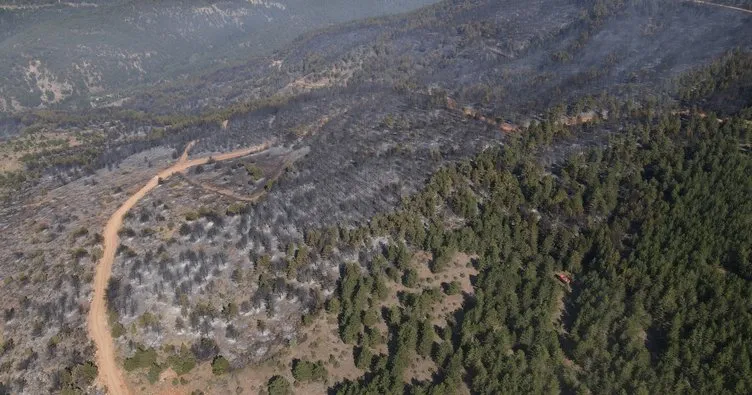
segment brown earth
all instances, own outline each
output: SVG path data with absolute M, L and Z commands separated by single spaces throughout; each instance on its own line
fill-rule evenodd
M 94 292 L 88 316 L 88 323 L 89 335 L 97 347 L 96 360 L 98 368 L 98 385 L 105 387 L 110 394 L 127 394 L 132 393 L 125 380 L 124 375 L 117 363 L 114 343 L 108 323 L 108 315 L 105 298 L 106 288 L 111 275 L 114 260 L 119 242 L 118 231 L 122 224 L 125 214 L 142 198 L 150 191 L 158 186 L 161 180 L 168 178 L 178 172 L 183 172 L 191 167 L 207 163 L 211 157 L 215 161 L 228 160 L 248 155 L 268 148 L 270 144 L 266 143 L 252 147 L 234 151 L 216 156 L 207 156 L 189 160 L 188 153 L 194 143 L 190 143 L 179 160 L 172 166 L 159 172 L 145 185 L 125 201 L 109 219 L 103 231 L 103 254 L 96 269 L 93 286 Z

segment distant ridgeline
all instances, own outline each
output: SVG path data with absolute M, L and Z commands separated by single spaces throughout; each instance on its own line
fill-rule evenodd
M 750 0 L 717 0 L 711 2 L 721 4 L 732 6 L 733 6 L 750 10 L 752 10 L 752 1 Z
M 0 67 L 6 72 L 0 82 L 0 112 L 40 108 L 87 109 L 118 104 L 118 97 L 112 95 L 136 86 L 167 80 L 175 81 L 211 68 L 226 67 L 228 62 L 267 55 L 294 39 L 299 34 L 332 24 L 412 10 L 436 1 L 431 0 L 351 1 L 340 0 L 312 3 L 306 0 L 262 1 L 235 0 L 218 2 L 199 0 L 132 1 L 124 0 L 58 1 L 37 0 L 0 3 L 0 43 Z

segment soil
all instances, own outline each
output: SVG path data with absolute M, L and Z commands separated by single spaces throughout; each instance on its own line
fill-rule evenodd
M 188 160 L 188 153 L 194 143 L 190 143 L 177 163 L 154 176 L 150 181 L 126 200 L 109 219 L 103 232 L 104 243 L 102 257 L 97 267 L 93 285 L 94 294 L 89 312 L 88 321 L 89 334 L 97 348 L 96 358 L 98 369 L 98 384 L 106 388 L 111 394 L 125 394 L 132 393 L 125 380 L 124 375 L 116 361 L 114 343 L 108 323 L 108 315 L 105 298 L 106 288 L 112 272 L 112 267 L 119 242 L 118 231 L 122 224 L 125 214 L 144 196 L 159 185 L 160 181 L 195 166 L 207 163 L 211 157 L 215 161 L 228 160 L 248 155 L 269 148 L 268 143 L 215 156 L 208 156 Z

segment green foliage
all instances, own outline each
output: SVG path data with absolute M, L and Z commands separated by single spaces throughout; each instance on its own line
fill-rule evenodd
M 340 312 L 340 303 L 338 298 L 334 297 L 328 300 L 326 304 L 326 309 L 327 313 L 332 314 L 339 314 Z
M 267 386 L 267 391 L 269 395 L 292 395 L 293 393 L 292 388 L 289 382 L 283 376 L 275 375 L 268 381 Z
M 239 308 L 237 304 L 233 302 L 231 302 L 224 306 L 223 307 L 221 313 L 224 318 L 229 321 L 231 319 L 238 315 L 239 311 Z
M 71 234 L 71 236 L 74 240 L 75 239 L 88 235 L 89 231 L 86 227 L 81 227 L 77 229 Z
M 419 279 L 417 271 L 413 268 L 409 268 L 404 271 L 404 273 L 402 279 L 402 284 L 407 287 L 411 288 L 416 286 L 418 282 Z
M 139 326 L 143 328 L 149 327 L 152 326 L 159 324 L 159 318 L 151 313 L 147 311 L 148 312 L 144 312 L 141 316 L 140 315 L 137 321 Z
M 230 370 L 230 364 L 228 360 L 224 357 L 218 354 L 211 362 L 212 372 L 215 375 L 222 375 L 226 373 Z
M 374 325 L 379 321 L 380 317 L 379 313 L 374 309 L 372 308 L 363 312 L 363 316 L 362 320 L 363 324 L 367 327 L 370 327 Z
M 256 181 L 263 177 L 263 172 L 257 165 L 253 164 L 247 164 L 244 166 L 247 173 L 254 181 Z
M 590 393 L 677 393 L 691 391 L 703 393 L 752 392 L 752 347 L 752 314 L 746 305 L 752 294 L 747 282 L 752 281 L 752 223 L 746 219 L 752 218 L 752 159 L 744 148 L 749 142 L 749 128 L 743 120 L 733 118 L 721 123 L 712 115 L 685 120 L 665 118 L 653 124 L 642 124 L 610 142 L 607 148 L 590 150 L 546 171 L 528 155 L 539 137 L 534 132 L 499 149 L 486 150 L 467 166 L 462 163 L 436 173 L 422 193 L 406 201 L 401 211 L 371 221 L 369 228 L 373 236 L 397 238 L 413 232 L 410 218 L 423 217 L 427 227 L 423 239 L 414 239 L 415 246 L 431 249 L 438 256 L 453 249 L 478 256 L 474 298 L 465 301 L 462 314 L 439 331 L 440 340 L 426 315 L 439 297 L 434 290 L 400 294 L 400 306 L 390 307 L 386 316 L 394 343 L 383 365 L 374 361 L 372 372 L 356 382 L 344 382 L 335 389 L 340 393 L 405 393 L 402 378 L 413 352 L 432 357 L 439 367 L 438 380 L 408 385 L 410 392 L 456 393 L 464 380 L 472 393 L 534 393 L 557 392 Z M 356 299 L 359 279 L 369 276 L 347 267 L 341 285 L 343 300 Z M 433 210 L 439 198 L 457 214 L 464 212 L 465 225 L 446 229 L 444 215 Z M 575 279 L 563 303 L 557 299 L 565 292 L 553 273 L 567 270 Z M 477 198 L 477 213 L 462 209 L 456 190 Z M 404 285 L 415 286 L 414 269 L 405 266 Z M 446 285 L 447 294 L 460 293 L 459 282 Z M 386 260 L 397 263 L 398 247 L 393 247 Z M 356 361 L 361 368 L 370 364 L 357 353 Z M 389 272 L 381 262 L 371 267 Z M 571 310 L 559 312 L 561 302 Z M 343 320 L 345 330 L 353 320 Z M 368 357 L 367 347 L 359 351 Z
M 247 205 L 239 202 L 237 202 L 229 205 L 225 213 L 229 216 L 234 216 L 245 213 L 247 210 Z
M 459 282 L 455 280 L 446 285 L 446 287 L 445 291 L 447 295 L 455 295 L 460 293 L 461 291 L 461 286 Z
M 304 314 L 302 315 L 301 316 L 301 324 L 306 327 L 311 325 L 314 321 L 315 317 L 315 315 L 311 314 Z
M 112 310 L 108 310 L 108 315 L 110 331 L 113 338 L 118 338 L 124 334 L 125 334 L 125 328 L 119 321 L 119 317 L 116 312 Z
M 155 363 L 150 366 L 148 371 L 147 374 L 147 380 L 152 384 L 156 383 L 160 377 L 161 373 L 164 369 L 161 365 Z
M 312 362 L 297 359 L 293 361 L 292 374 L 295 380 L 304 382 L 311 381 L 323 381 L 328 377 L 328 373 L 322 361 Z
M 727 93 L 725 98 L 736 101 L 745 99 L 745 95 L 736 90 L 749 89 L 752 78 L 752 54 L 742 52 L 737 50 L 727 54 L 723 57 L 698 71 L 682 75 L 678 82 L 679 90 L 678 94 L 680 98 L 689 104 L 694 104 L 710 96 L 721 93 Z M 752 102 L 747 98 L 747 103 L 742 104 L 751 106 Z
M 420 340 L 417 346 L 417 350 L 418 354 L 424 357 L 428 357 L 430 353 L 433 346 L 435 334 L 433 326 L 429 320 L 425 320 L 420 323 L 419 332 L 420 336 Z
M 149 368 L 157 363 L 157 351 L 153 348 L 143 348 L 139 347 L 136 351 L 133 356 L 126 358 L 124 364 L 124 368 L 128 371 L 132 371 L 136 369 Z
M 187 346 L 183 344 L 180 349 L 179 353 L 171 355 L 167 358 L 167 362 L 170 366 L 178 375 L 182 375 L 187 373 L 191 371 L 196 365 L 196 358 Z
M 454 248 L 446 246 L 442 246 L 435 252 L 434 257 L 429 266 L 432 272 L 435 273 L 439 272 L 445 269 L 451 261 L 451 259 L 455 256 L 456 252 Z
M 355 364 L 359 369 L 366 370 L 371 366 L 372 362 L 373 356 L 370 350 L 366 347 L 361 347 L 357 353 L 355 360 Z
M 29 174 L 31 173 L 21 170 L 16 171 L 0 172 L 0 191 L 11 191 L 19 189 L 28 179 L 37 177 L 33 174 Z M 0 198 L 4 196 L 0 195 Z
M 374 287 L 373 292 L 380 301 L 386 299 L 389 294 L 389 288 L 386 284 L 382 276 L 378 276 L 374 282 Z
M 60 372 L 60 392 L 63 393 L 76 394 L 85 393 L 87 389 L 94 381 L 98 373 L 98 368 L 92 361 L 87 361 L 81 364 L 77 364 L 71 367 L 65 369 Z
M 347 343 L 355 343 L 362 328 L 362 322 L 361 313 L 367 302 L 371 287 L 370 279 L 362 276 L 360 268 L 355 264 L 347 264 L 344 269 L 344 275 L 340 282 L 339 291 L 339 298 L 341 305 L 339 317 L 341 338 Z

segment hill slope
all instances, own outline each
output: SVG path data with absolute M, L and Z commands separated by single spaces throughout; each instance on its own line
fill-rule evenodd
M 284 0 L 279 2 L 256 0 L 211 1 L 205 0 L 171 1 L 112 0 L 96 2 L 44 2 L 0 5 L 0 23 L 3 27 L 0 37 L 0 67 L 7 71 L 0 79 L 0 111 L 16 111 L 28 108 L 46 107 L 83 109 L 112 103 L 108 95 L 129 87 L 157 82 L 163 79 L 174 80 L 202 69 L 219 66 L 231 61 L 267 53 L 285 44 L 301 33 L 335 23 L 410 10 L 426 4 L 431 0 L 321 1 Z

